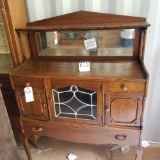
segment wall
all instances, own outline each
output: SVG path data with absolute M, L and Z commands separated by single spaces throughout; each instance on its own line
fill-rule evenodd
M 144 124 L 143 139 L 147 140 L 152 141 L 160 142 L 160 127 L 159 123 L 160 119 L 160 85 L 159 81 L 160 77 L 160 63 L 158 63 L 160 58 L 160 44 L 159 46 L 160 38 L 160 23 L 160 0 L 25 0 L 27 8 L 28 20 L 33 21 L 64 14 L 80 10 L 93 11 L 107 13 L 119 14 L 126 15 L 146 17 L 148 22 L 152 25 L 148 30 L 146 46 L 145 64 L 148 71 L 150 75 L 149 90 L 146 102 L 146 106 L 144 116 Z

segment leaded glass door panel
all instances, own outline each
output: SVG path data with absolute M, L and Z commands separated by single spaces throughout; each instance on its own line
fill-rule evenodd
M 52 80 L 52 89 L 53 107 L 54 117 L 57 119 L 61 120 L 65 120 L 67 119 L 73 121 L 89 121 L 92 123 L 97 123 L 102 115 L 101 108 L 101 102 L 99 97 L 101 96 L 100 89 L 100 85 L 99 81 L 98 83 L 93 81 L 89 82 L 81 81 L 72 81 L 72 80 L 67 82 L 59 80 Z

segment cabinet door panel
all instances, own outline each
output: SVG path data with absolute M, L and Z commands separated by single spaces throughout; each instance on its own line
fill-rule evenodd
M 79 122 L 81 123 L 85 121 L 85 123 L 97 124 L 102 124 L 101 115 L 102 117 L 102 92 L 100 92 L 101 87 L 101 82 L 99 81 L 88 81 L 88 82 L 81 80 L 68 80 L 70 81 L 64 80 L 52 79 L 51 82 L 51 89 L 53 97 L 53 100 L 52 119 L 56 119 L 60 121 L 64 121 L 62 120 L 68 121 Z
M 143 105 L 142 104 L 143 96 L 139 95 L 128 95 L 118 94 L 106 93 L 105 96 L 105 123 L 111 125 L 118 125 L 135 126 L 140 126 L 140 124 L 142 113 L 142 109 Z
M 35 119 L 44 120 L 48 120 L 48 112 L 46 99 L 45 90 L 33 90 L 34 97 L 34 101 L 32 102 L 26 102 L 25 97 L 24 91 L 23 90 L 19 90 L 17 91 L 16 92 L 16 96 L 18 103 L 19 108 L 22 116 L 31 118 Z

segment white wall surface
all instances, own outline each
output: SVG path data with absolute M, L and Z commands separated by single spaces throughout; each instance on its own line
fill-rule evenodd
M 145 64 L 148 71 L 150 75 L 149 88 L 146 103 L 144 115 L 144 124 L 143 139 L 151 141 L 160 142 L 160 124 L 159 126 L 160 118 L 160 1 L 158 0 L 25 0 L 27 9 L 28 21 L 33 21 L 51 17 L 54 16 L 61 15 L 72 12 L 80 10 L 93 11 L 107 13 L 120 14 L 124 15 L 137 16 L 145 17 L 151 25 L 148 30 L 147 37 L 146 49 L 145 58 Z

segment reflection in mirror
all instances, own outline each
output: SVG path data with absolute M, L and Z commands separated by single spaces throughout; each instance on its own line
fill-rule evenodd
M 101 30 L 79 31 L 63 31 L 41 32 L 36 32 L 37 47 L 39 52 L 39 56 L 132 56 L 133 54 L 134 41 L 135 33 L 135 29 L 120 29 L 116 30 Z

